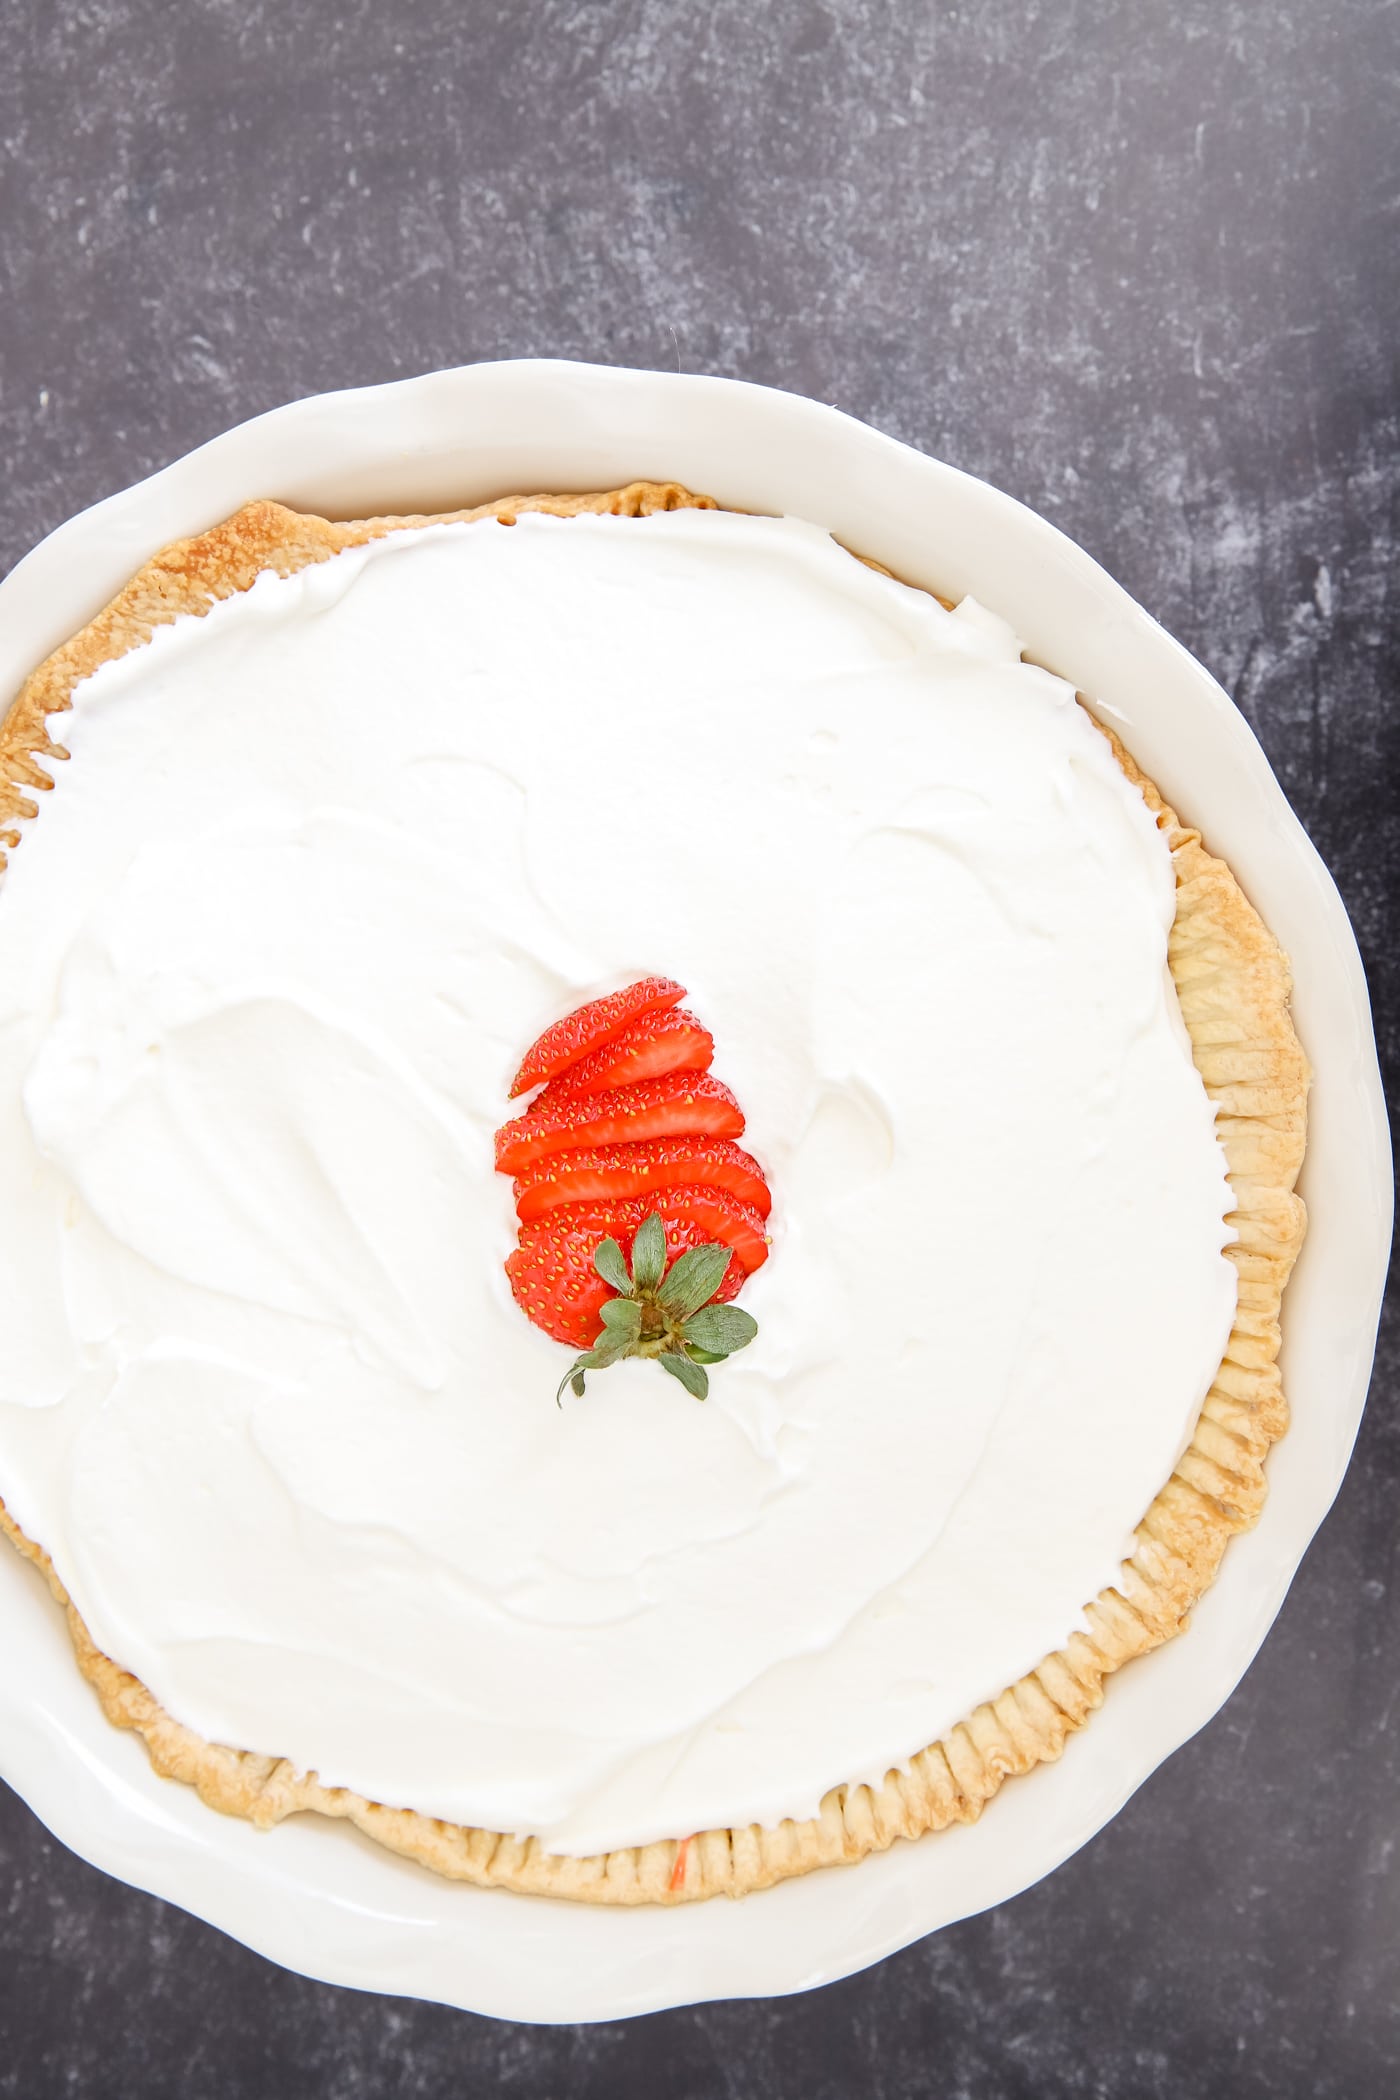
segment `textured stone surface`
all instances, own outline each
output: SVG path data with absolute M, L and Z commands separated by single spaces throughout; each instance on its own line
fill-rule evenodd
M 0 0 L 0 565 L 70 513 L 255 411 L 300 394 L 487 356 L 533 353 L 738 374 L 818 395 L 1014 491 L 1097 554 L 1234 692 L 1346 894 L 1369 966 L 1391 1077 L 1400 1047 L 1397 626 L 1396 149 L 1385 89 L 1400 39 L 1384 0 L 830 0 L 343 0 Z M 85 1869 L 0 1791 L 0 2096 L 458 2095 L 888 2096 L 1312 2096 L 1356 2100 L 1400 2090 L 1400 1571 L 1396 1564 L 1400 1354 L 1392 1321 L 1356 1463 L 1261 1658 L 1219 1720 L 1158 1773 L 1099 1840 L 1030 1894 L 815 1997 L 668 2014 L 629 2026 L 539 2032 L 327 1989 L 279 1972 L 199 1923 Z

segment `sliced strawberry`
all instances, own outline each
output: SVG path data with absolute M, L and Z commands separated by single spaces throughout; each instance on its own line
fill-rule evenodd
M 745 1117 L 730 1089 L 710 1075 L 678 1072 L 638 1084 L 540 1106 L 506 1124 L 496 1133 L 495 1162 L 497 1171 L 517 1174 L 552 1153 L 687 1134 L 738 1138 L 745 1129 Z
M 667 1191 L 655 1201 L 644 1198 L 613 1206 L 590 1204 L 562 1206 L 520 1227 L 519 1244 L 504 1264 L 513 1292 L 524 1314 L 555 1339 L 580 1349 L 590 1348 L 600 1331 L 602 1306 L 613 1293 L 592 1264 L 594 1252 L 604 1237 L 616 1237 L 629 1264 L 636 1231 L 646 1216 L 656 1209 L 665 1229 L 668 1264 L 690 1248 L 718 1240 L 733 1247 L 735 1255 L 712 1302 L 725 1303 L 738 1293 L 750 1272 L 768 1257 L 762 1218 L 747 1206 L 713 1189 L 685 1187 Z
M 592 1266 L 595 1247 L 614 1229 L 609 1211 L 595 1206 L 567 1206 L 555 1210 L 521 1228 L 518 1243 L 504 1264 L 515 1300 L 529 1320 L 555 1339 L 580 1349 L 590 1348 L 601 1327 L 601 1307 L 615 1293 Z
M 656 1078 L 672 1071 L 705 1071 L 712 1062 L 714 1046 L 712 1034 L 686 1009 L 675 1007 L 642 1015 L 601 1048 L 576 1062 L 551 1081 L 531 1105 L 532 1114 L 559 1101 Z
M 621 1033 L 628 1024 L 641 1015 L 676 1005 L 685 995 L 684 987 L 664 977 L 650 977 L 598 1000 L 583 1005 L 549 1027 L 528 1050 L 509 1091 L 511 1099 L 551 1079 Z
M 558 1206 L 586 1202 L 616 1202 L 683 1184 L 709 1186 L 739 1198 L 766 1217 L 771 1207 L 771 1196 L 757 1161 L 728 1139 L 665 1138 L 648 1141 L 552 1154 L 539 1161 L 514 1181 L 517 1215 L 526 1221 Z
M 722 1303 L 735 1295 L 747 1277 L 768 1259 L 768 1242 L 763 1214 L 753 1206 L 715 1186 L 685 1185 L 668 1189 L 655 1199 L 640 1199 L 635 1206 L 640 1215 L 628 1227 L 623 1250 L 629 1254 L 636 1227 L 653 1207 L 660 1212 L 670 1245 L 672 1229 L 695 1234 L 694 1244 L 717 1240 L 732 1247 L 737 1258 L 727 1272 L 715 1300 Z M 626 1206 L 629 1218 L 633 1206 Z

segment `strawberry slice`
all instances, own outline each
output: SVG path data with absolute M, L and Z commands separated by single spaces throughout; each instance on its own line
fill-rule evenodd
M 517 1174 L 552 1153 L 689 1134 L 718 1137 L 739 1137 L 745 1129 L 745 1117 L 729 1087 L 709 1075 L 676 1071 L 655 1080 L 545 1105 L 536 1104 L 530 1112 L 507 1123 L 496 1133 L 495 1162 L 497 1171 Z
M 673 1222 L 677 1231 L 695 1231 L 699 1241 L 720 1241 L 732 1247 L 736 1256 L 714 1298 L 720 1303 L 736 1295 L 746 1277 L 766 1262 L 769 1249 L 764 1217 L 755 1207 L 714 1186 L 684 1185 L 666 1190 L 658 1199 L 640 1199 L 635 1207 L 639 1215 L 632 1220 L 632 1205 L 622 1207 L 629 1221 L 623 1245 L 628 1257 L 636 1227 L 653 1207 L 659 1211 L 667 1230 L 668 1248 Z
M 521 1228 L 517 1245 L 504 1264 L 513 1295 L 528 1319 L 554 1339 L 580 1349 L 590 1348 L 600 1329 L 602 1305 L 615 1293 L 593 1266 L 593 1255 L 600 1242 L 617 1228 L 611 1212 L 596 1206 L 564 1206 Z
M 664 977 L 650 977 L 598 1000 L 583 1005 L 547 1028 L 528 1050 L 510 1088 L 511 1099 L 551 1079 L 621 1033 L 629 1023 L 644 1014 L 676 1005 L 685 995 L 684 987 Z
M 721 1138 L 698 1140 L 683 1136 L 551 1154 L 533 1165 L 514 1181 L 517 1215 L 525 1222 L 561 1205 L 588 1202 L 614 1203 L 676 1186 L 697 1184 L 718 1189 L 753 1207 L 764 1218 L 771 1208 L 771 1196 L 757 1161 L 730 1140 Z
M 667 1191 L 655 1201 L 643 1198 L 616 1205 L 583 1204 L 560 1207 L 521 1227 L 518 1245 L 504 1265 L 513 1293 L 525 1316 L 555 1339 L 576 1348 L 589 1349 L 600 1331 L 602 1305 L 614 1293 L 594 1267 L 593 1254 L 604 1237 L 616 1237 L 629 1264 L 636 1230 L 654 1208 L 660 1215 L 665 1232 L 668 1264 L 694 1246 L 720 1241 L 733 1247 L 735 1255 L 712 1302 L 725 1303 L 737 1294 L 750 1272 L 768 1257 L 762 1220 L 754 1210 L 714 1189 L 683 1187 Z
M 642 1015 L 601 1048 L 568 1067 L 534 1099 L 531 1113 L 583 1094 L 596 1093 L 658 1077 L 673 1071 L 705 1071 L 713 1061 L 713 1035 L 686 1009 L 675 1007 Z

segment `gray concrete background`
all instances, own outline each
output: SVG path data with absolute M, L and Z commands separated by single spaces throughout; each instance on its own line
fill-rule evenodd
M 734 374 L 815 394 L 1011 490 L 1077 537 L 1217 673 L 1243 708 L 1346 895 L 1365 952 L 1391 1077 L 1397 1070 L 1397 755 L 1396 10 L 1375 0 L 966 0 L 771 0 L 0 0 L 0 566 L 73 511 L 258 410 L 302 394 L 496 355 L 551 354 Z M 1028 1895 L 817 1996 L 665 2014 L 630 2026 L 539 2032 L 309 1984 L 76 1862 L 0 1789 L 0 2096 L 535 2096 L 914 2100 L 914 2096 L 1315 2096 L 1353 2100 L 1400 2091 L 1400 1572 L 1396 1566 L 1400 1351 L 1392 1321 L 1355 1465 L 1262 1655 L 1228 1708 L 1069 1866 Z

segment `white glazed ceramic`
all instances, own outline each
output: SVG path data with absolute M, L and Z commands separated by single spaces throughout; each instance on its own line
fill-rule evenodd
M 1028 651 L 1095 697 L 1166 795 L 1225 857 L 1294 960 L 1297 1026 L 1317 1071 L 1304 1188 L 1312 1229 L 1286 1303 L 1284 1367 L 1294 1426 L 1270 1462 L 1271 1497 L 1258 1529 L 1233 1543 L 1189 1634 L 1113 1679 L 1105 1707 L 1059 1763 L 1007 1785 L 980 1822 L 747 1900 L 618 1913 L 450 1885 L 383 1852 L 349 1829 L 302 1817 L 265 1836 L 207 1810 L 190 1790 L 154 1778 L 138 1740 L 110 1729 L 74 1666 L 62 1621 L 35 1572 L 0 1552 L 0 1771 L 67 1845 L 104 1869 L 201 1915 L 275 1960 L 312 1976 L 527 2021 L 594 2021 L 704 1999 L 791 1992 L 849 1974 L 937 1928 L 1010 1897 L 1048 1873 L 1095 1833 L 1151 1771 L 1217 1711 L 1253 1657 L 1341 1480 L 1364 1403 L 1389 1242 L 1391 1185 L 1387 1128 L 1363 974 L 1343 905 L 1242 718 L 1218 684 L 1081 550 L 1014 500 L 814 402 L 737 382 L 543 362 L 458 368 L 390 386 L 311 398 L 257 418 L 62 526 L 0 584 L 0 708 L 34 664 L 81 625 L 157 549 L 264 495 L 334 516 L 449 508 L 524 489 L 590 490 L 642 477 L 678 479 L 740 508 L 797 513 L 945 597 L 970 592 L 1014 622 Z

